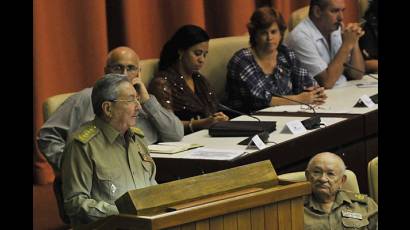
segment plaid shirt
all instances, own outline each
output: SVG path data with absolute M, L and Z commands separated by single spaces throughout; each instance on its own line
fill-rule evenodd
M 296 58 L 294 51 L 282 45 L 278 46 L 277 64 L 272 74 L 265 74 L 259 66 L 251 53 L 251 48 L 245 48 L 237 51 L 231 59 L 228 64 L 226 91 L 227 95 L 226 104 L 235 109 L 247 113 L 265 108 L 270 106 L 272 96 L 277 95 L 287 95 L 300 94 L 305 88 L 318 84 L 313 78 L 309 76 L 307 70 L 301 67 L 299 62 Z

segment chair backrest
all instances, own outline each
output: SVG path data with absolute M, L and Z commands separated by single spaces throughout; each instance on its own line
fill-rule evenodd
M 298 9 L 291 13 L 288 24 L 288 31 L 291 32 L 296 26 L 298 24 L 305 18 L 308 16 L 309 9 L 309 5 Z
M 359 2 L 359 9 L 360 17 L 363 17 L 365 14 L 366 10 L 367 10 L 369 5 L 369 1 L 367 0 L 358 0 Z
M 158 70 L 159 59 L 157 58 L 153 59 L 148 59 L 142 60 L 140 61 L 141 73 L 142 80 L 146 87 L 148 87 L 150 82 L 153 78 L 155 74 Z
M 345 173 L 347 177 L 346 182 L 343 186 L 342 188 L 346 190 L 351 191 L 356 193 L 360 193 L 359 186 L 357 180 L 357 178 L 354 172 L 350 170 L 346 170 Z M 296 182 L 306 181 L 305 172 L 303 171 L 297 171 L 299 172 L 285 173 L 287 174 L 278 175 L 279 180 L 285 180 L 289 181 Z
M 48 120 L 48 119 L 56 110 L 67 98 L 74 94 L 75 93 L 64 93 L 66 94 L 61 94 L 49 97 L 46 100 L 43 104 L 43 120 L 44 122 Z
M 292 12 L 289 19 L 288 26 L 288 31 L 291 32 L 296 26 L 299 23 L 305 18 L 308 16 L 309 9 L 309 5 L 306 6 L 301 8 L 300 8 Z M 368 0 L 358 0 L 358 4 L 359 16 L 360 18 L 363 17 L 367 9 L 369 4 Z
M 227 65 L 234 53 L 242 48 L 249 47 L 249 36 L 235 36 L 219 38 L 211 39 L 209 42 L 209 53 L 206 60 L 204 67 L 200 71 L 208 80 L 216 92 L 217 98 L 222 98 L 224 94 L 225 90 L 226 79 L 227 69 Z
M 368 177 L 369 193 L 370 197 L 372 197 L 378 204 L 378 157 L 373 158 L 368 164 Z
M 200 71 L 207 79 L 210 83 L 215 89 L 218 98 L 222 98 L 225 90 L 227 67 L 228 62 L 235 52 L 242 48 L 249 46 L 249 35 L 243 36 L 235 36 L 220 38 L 210 39 L 209 44 L 209 53 L 206 60 L 204 67 Z M 144 83 L 147 87 L 154 76 L 158 69 L 159 59 L 148 59 L 144 60 L 141 60 L 140 64 L 142 71 L 142 79 Z

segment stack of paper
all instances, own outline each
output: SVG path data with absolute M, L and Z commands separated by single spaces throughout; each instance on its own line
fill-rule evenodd
M 248 154 L 242 150 L 224 149 L 207 148 L 203 147 L 204 148 L 200 148 L 187 152 L 187 153 L 184 157 L 184 158 L 191 159 L 198 159 L 217 160 L 232 160 L 245 155 Z
M 148 148 L 151 153 L 152 153 L 173 154 L 195 148 L 201 147 L 204 145 L 187 143 L 179 142 L 162 142 L 157 144 L 152 145 L 148 145 Z

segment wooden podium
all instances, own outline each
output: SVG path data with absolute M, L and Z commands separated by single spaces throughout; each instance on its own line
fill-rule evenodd
M 257 229 L 303 229 L 303 196 L 311 193 L 310 182 L 299 182 L 295 183 L 284 181 L 279 181 L 270 161 L 264 161 L 199 176 L 184 179 L 127 192 L 115 202 L 121 214 L 110 216 L 78 229 L 139 229 L 143 230 L 160 229 L 185 230 L 208 230 L 221 229 L 225 230 L 236 229 L 252 230 Z

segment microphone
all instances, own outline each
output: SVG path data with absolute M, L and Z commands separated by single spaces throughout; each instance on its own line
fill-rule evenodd
M 347 68 L 351 69 L 360 73 L 364 75 L 367 75 L 376 80 L 378 80 L 378 77 L 375 77 L 375 76 L 371 74 L 367 74 L 363 71 L 354 67 L 351 65 L 347 63 L 344 63 L 343 66 Z
M 305 126 L 305 128 L 309 130 L 317 128 L 319 128 L 321 124 L 321 120 L 320 116 L 318 116 L 313 106 L 310 105 L 310 104 L 295 100 L 282 96 L 283 95 L 272 94 L 273 96 L 281 98 L 294 102 L 308 106 L 311 110 L 312 109 L 314 115 L 311 117 L 300 122 Z
M 261 123 L 260 119 L 255 116 L 241 112 L 237 110 L 235 110 L 220 103 L 218 103 L 219 110 L 220 109 L 225 110 L 241 115 L 248 116 L 257 120 L 259 124 L 260 123 Z M 258 135 L 261 140 L 265 143 L 269 142 L 268 141 L 269 136 L 269 132 L 268 131 L 265 131 L 255 134 Z M 240 145 L 252 145 L 251 142 L 250 142 L 254 135 L 251 135 L 251 136 L 245 139 L 238 143 Z
M 267 139 L 262 135 L 266 132 L 268 134 L 276 130 L 276 121 L 262 121 L 258 118 L 254 116 L 232 109 L 229 107 L 222 104 L 218 103 L 218 109 L 232 112 L 238 114 L 248 116 L 258 121 L 223 121 L 217 122 L 210 126 L 208 130 L 209 130 L 209 135 L 213 137 L 226 137 L 253 136 L 257 134 L 262 140 Z
M 222 110 L 226 110 L 240 115 L 248 116 L 252 118 L 258 120 L 256 121 L 261 122 L 259 118 L 256 117 L 249 114 L 244 113 L 237 110 L 235 110 L 231 108 L 220 103 L 218 103 L 218 108 Z

